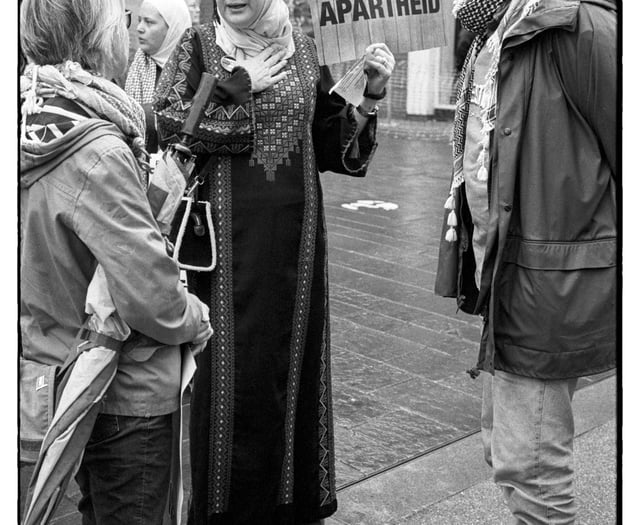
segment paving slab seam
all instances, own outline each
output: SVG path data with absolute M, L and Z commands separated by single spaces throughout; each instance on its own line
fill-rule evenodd
M 371 361 L 377 364 L 382 364 L 390 367 L 396 370 L 416 376 L 414 378 L 426 379 L 424 374 L 411 372 L 411 371 L 394 365 L 392 361 L 385 360 L 355 351 L 342 345 L 333 338 L 332 343 L 332 348 L 342 351 L 356 354 L 360 357 Z M 427 350 L 435 353 L 444 358 L 448 358 L 460 364 L 460 374 L 466 373 L 469 367 L 469 363 L 464 359 L 435 348 L 424 346 L 418 351 L 423 351 Z M 366 328 L 368 330 L 385 334 L 388 337 L 392 337 L 407 342 L 414 342 L 399 336 L 376 330 L 372 328 Z M 339 321 L 358 324 L 350 320 L 336 315 L 335 319 Z M 411 352 L 411 350 L 406 350 L 405 352 L 395 355 L 394 359 L 398 358 Z M 468 381 L 474 381 L 470 377 Z M 458 391 L 459 389 L 449 388 Z
M 408 321 L 396 317 L 383 314 L 379 314 L 380 317 L 400 321 L 404 323 L 419 327 L 439 335 L 451 335 L 444 332 L 440 332 L 431 328 L 420 325 L 412 324 Z M 400 340 L 413 342 L 411 340 L 396 334 L 386 332 L 386 331 L 366 326 L 367 330 L 383 334 L 386 336 L 395 338 Z M 447 352 L 442 350 L 424 345 L 425 348 L 428 348 L 444 356 L 448 356 L 455 359 L 455 356 L 453 356 Z M 476 345 L 477 341 L 467 339 L 463 336 L 457 336 L 461 343 L 467 343 L 471 345 Z M 335 318 L 343 321 L 347 321 L 354 324 L 359 324 L 354 321 L 346 317 L 342 317 L 336 314 Z M 334 303 L 348 306 L 352 306 L 351 304 L 337 299 L 331 299 Z M 367 309 L 361 307 L 361 310 L 378 314 L 376 310 Z
M 427 379 L 423 374 L 415 373 L 405 369 L 398 367 L 394 365 L 390 362 L 379 359 L 362 354 L 346 348 L 338 343 L 332 343 L 332 347 L 340 350 L 346 352 L 356 353 L 360 357 L 367 360 L 375 362 L 377 364 L 382 364 L 389 367 L 399 371 L 404 372 L 414 377 L 412 379 Z M 437 351 L 444 357 L 450 357 L 455 360 L 456 358 L 451 356 L 443 351 Z M 386 386 L 381 388 L 386 388 Z M 465 363 L 460 362 L 461 364 Z M 430 380 L 434 382 L 436 381 Z
M 391 217 L 385 218 L 384 220 L 377 223 L 371 220 L 373 216 L 366 214 L 346 217 L 332 214 L 327 217 L 327 225 L 348 229 L 352 229 L 360 232 L 369 233 L 376 235 L 385 235 L 388 237 L 385 232 L 389 231 L 391 225 Z M 344 199 L 346 202 L 354 199 Z M 356 212 L 348 212 L 355 215 Z M 356 220 L 356 218 L 360 218 L 363 220 Z M 381 230 L 379 231 L 369 231 L 371 230 Z M 333 211 L 338 211 L 334 209 Z
M 439 335 L 446 335 L 448 334 L 419 324 L 386 314 L 380 312 L 380 311 L 352 304 L 336 298 L 331 298 L 331 301 L 341 305 L 352 306 L 357 306 L 360 310 L 374 313 L 379 316 L 388 319 L 400 321 L 408 325 L 420 328 Z M 438 314 L 429 310 L 422 309 L 409 305 L 388 299 L 375 296 L 382 300 L 410 309 L 440 317 L 453 322 L 466 323 L 454 317 Z M 478 344 L 478 341 L 465 338 L 463 335 L 456 335 L 454 337 L 458 338 L 461 343 Z M 382 330 L 378 330 L 367 326 L 368 329 L 409 341 L 411 340 L 395 334 L 389 334 Z M 476 323 L 465 324 L 466 327 L 475 327 Z M 344 290 L 360 291 L 356 289 L 345 287 Z M 348 318 L 342 319 L 358 324 Z M 436 351 L 451 355 L 441 350 Z
M 341 228 L 354 230 L 359 232 L 368 233 L 374 235 L 380 235 L 393 238 L 397 240 L 397 237 L 394 237 L 381 232 L 372 232 L 365 229 L 350 225 L 352 224 L 369 228 L 379 229 L 385 231 L 389 231 L 389 225 L 380 225 L 369 222 L 364 222 L 356 221 L 341 217 L 332 216 L 327 218 L 327 225 L 331 227 Z M 402 240 L 413 245 L 432 250 L 434 251 L 438 251 L 438 246 L 432 245 L 425 245 L 423 237 L 416 235 L 405 234 Z M 423 218 L 418 218 L 417 220 L 423 221 Z
M 414 241 L 421 241 L 422 245 L 430 248 L 437 249 L 438 243 L 425 244 L 424 234 L 424 230 L 421 228 L 414 227 L 412 232 L 411 225 L 423 225 L 426 218 L 421 215 L 414 217 L 400 217 L 396 215 L 397 209 L 385 211 L 367 209 L 367 212 L 347 209 L 342 207 L 346 202 L 354 199 L 336 193 L 335 200 L 346 201 L 339 205 L 329 203 L 325 207 L 328 213 L 327 220 L 335 222 L 336 224 L 343 225 L 343 223 L 352 224 L 363 227 L 364 232 L 369 228 L 382 229 L 387 230 L 391 227 L 401 227 L 403 236 Z M 405 197 L 400 196 L 388 198 L 399 205 L 399 209 L 404 208 Z M 377 200 L 386 200 L 383 195 Z M 406 208 L 410 208 L 411 204 L 407 204 Z M 359 197 L 366 195 L 356 195 Z
M 575 434 L 574 439 L 581 438 L 587 434 L 595 430 L 608 424 L 612 421 L 617 420 L 615 415 L 610 418 L 610 419 L 603 421 L 588 428 L 583 429 Z M 593 385 L 586 385 L 580 390 L 584 390 L 585 388 L 589 388 Z
M 360 479 L 349 482 L 337 488 L 337 492 L 340 492 L 351 487 L 370 480 L 376 477 L 383 475 L 401 467 L 411 462 L 434 453 L 455 443 L 463 440 L 481 431 L 479 429 L 467 433 L 458 437 L 419 453 L 411 456 L 384 468 L 373 472 Z M 414 413 L 424 419 L 428 419 L 422 414 Z M 406 410 L 407 412 L 411 412 L 410 410 Z
M 353 241 L 355 240 L 361 243 L 365 243 L 372 244 L 377 247 L 382 246 L 397 249 L 397 246 L 392 246 L 387 244 L 383 245 L 379 242 L 371 238 L 372 235 L 379 235 L 372 232 L 368 232 L 364 230 L 358 230 L 351 228 L 352 230 L 366 234 L 369 238 L 363 238 L 334 231 L 331 231 L 329 235 L 329 247 L 342 248 L 337 245 L 336 237 Z M 438 248 L 434 246 L 426 246 L 422 243 L 416 241 L 415 245 L 411 247 L 414 251 L 401 252 L 404 254 L 418 255 L 430 259 L 437 259 Z M 338 227 L 346 229 L 349 226 L 338 226 L 327 221 L 328 228 L 334 228 Z M 372 255 L 365 251 L 361 247 L 360 251 L 354 249 L 359 255 Z
M 406 379 L 390 384 L 378 387 L 367 391 L 363 391 L 355 387 L 352 388 L 363 394 L 373 394 L 377 392 L 381 391 L 387 388 L 396 386 L 419 379 L 424 379 L 424 376 L 417 375 L 402 369 L 398 369 L 397 367 L 392 367 L 395 369 L 403 372 L 410 376 Z M 382 364 L 391 367 L 387 362 L 382 361 L 374 360 L 365 356 L 358 354 L 359 357 L 366 358 L 372 361 L 374 361 L 378 364 Z M 352 352 L 341 347 L 333 345 L 334 347 L 344 351 Z M 353 428 L 357 428 L 357 425 L 354 425 Z M 400 404 L 399 407 L 404 408 Z
M 392 366 L 389 362 L 384 360 L 375 358 L 346 348 L 338 343 L 332 342 L 332 348 L 344 352 L 348 352 L 352 353 L 357 354 L 358 357 L 370 360 L 378 364 L 388 366 Z M 401 382 L 409 381 L 417 378 L 418 377 L 423 377 L 418 374 L 414 374 L 410 371 L 399 369 L 400 370 L 417 377 L 413 377 Z M 398 358 L 410 352 L 410 350 L 405 351 L 405 352 L 395 355 L 394 358 Z M 379 388 L 385 388 L 384 386 Z M 394 369 L 397 369 L 395 366 Z
M 377 248 L 382 247 L 392 250 L 414 252 L 424 247 L 424 243 L 417 241 L 406 241 L 397 237 L 387 236 L 383 239 L 376 239 L 372 237 L 375 235 L 382 235 L 346 227 L 328 223 L 327 224 L 332 230 L 330 233 L 329 245 L 336 242 L 330 238 L 339 238 L 370 244 Z M 356 233 L 335 231 L 339 228 L 345 230 L 349 229 L 353 232 L 362 232 L 365 236 L 356 235 Z M 425 253 L 425 256 L 431 259 L 437 259 L 436 254 Z
M 362 232 L 389 237 L 394 237 L 387 232 L 403 229 L 401 240 L 407 243 L 424 246 L 424 238 L 419 235 L 422 231 L 413 231 L 404 227 L 410 222 L 393 215 L 398 210 L 375 210 L 368 207 L 366 212 L 342 208 L 343 204 L 371 195 L 359 194 L 352 197 L 341 195 L 334 198 L 343 202 L 339 204 L 328 204 L 324 207 L 327 212 L 327 224 L 342 228 L 347 228 Z M 392 202 L 403 206 L 403 198 L 395 197 Z M 385 200 L 383 196 L 375 195 L 380 200 Z M 378 232 L 369 230 L 383 230 Z
M 354 224 L 360 226 L 365 226 L 368 228 L 378 229 L 384 231 L 388 231 L 388 224 L 376 224 L 370 221 L 365 222 L 352 219 L 344 217 L 336 216 L 334 215 L 327 219 L 329 225 L 329 220 L 336 223 L 338 225 L 345 227 L 350 227 L 338 223 L 345 223 Z M 368 214 L 362 214 L 362 218 L 365 219 L 365 218 L 369 219 L 372 217 Z M 326 208 L 338 208 L 337 206 L 333 205 L 327 205 Z M 365 229 L 360 231 L 366 231 Z M 350 199 L 344 199 L 347 200 L 352 200 Z
M 347 202 L 357 200 L 362 197 L 367 195 L 359 192 L 351 196 L 345 194 L 341 192 L 333 195 L 329 192 L 325 198 L 340 202 L 340 204 L 329 202 L 325 203 L 325 209 L 327 213 L 326 219 L 330 221 L 341 221 L 358 224 L 362 226 L 388 229 L 390 225 L 393 226 L 397 223 L 392 220 L 392 216 L 388 215 L 386 211 L 384 216 L 380 213 L 374 214 L 370 208 L 367 212 L 359 210 L 348 210 L 341 206 Z
M 409 370 L 395 366 L 389 362 L 379 360 L 359 354 L 358 357 L 365 358 L 378 364 L 381 364 L 410 376 L 408 379 L 389 384 L 367 391 L 363 391 L 353 386 L 354 389 L 363 394 L 379 396 L 387 389 L 394 388 L 406 383 L 417 380 L 444 388 L 473 399 L 474 397 L 465 391 L 428 378 L 421 374 L 414 373 Z M 437 422 L 427 416 L 422 412 L 417 411 L 403 405 L 388 401 L 388 403 L 397 407 L 408 414 L 422 418 L 432 422 Z M 358 428 L 359 425 L 367 424 L 367 422 L 353 425 L 351 428 Z M 336 348 L 348 352 L 352 352 L 337 345 Z
M 470 436 L 481 431 L 478 423 L 477 428 L 469 431 L 463 436 L 459 436 L 442 444 L 431 447 L 426 450 L 417 453 L 391 465 L 389 465 L 383 469 L 374 471 L 371 475 L 389 470 L 435 451 L 438 449 Z M 386 402 L 396 411 L 400 411 L 406 414 L 433 424 L 442 423 L 437 421 L 421 412 L 417 411 L 405 406 L 390 401 Z M 368 426 L 377 419 L 385 416 L 379 416 L 363 422 L 352 424 L 348 430 L 358 430 L 359 428 Z M 395 387 L 411 380 L 411 379 L 385 386 L 367 393 L 372 394 L 390 387 Z M 455 390 L 458 392 L 467 395 L 463 391 Z M 451 425 L 447 427 L 454 429 Z M 357 481 L 365 480 L 363 478 Z M 341 486 L 343 489 L 347 486 Z
M 374 313 L 380 317 L 397 321 L 401 321 L 407 325 L 422 329 L 440 335 L 450 335 L 457 338 L 461 343 L 466 343 L 472 345 L 477 345 L 478 341 L 471 340 L 466 338 L 462 335 L 453 335 L 418 324 L 394 316 L 381 313 L 379 311 L 351 304 L 341 300 L 332 298 L 331 301 L 345 306 L 356 306 L 362 311 Z M 411 340 L 396 334 L 392 334 L 388 333 L 383 330 L 378 330 L 375 328 L 367 327 L 367 329 L 384 334 L 402 339 L 406 341 L 411 341 Z M 408 308 L 416 308 L 411 306 L 388 299 L 380 298 L 382 299 L 391 302 L 400 306 L 404 306 Z M 348 321 L 354 324 L 359 324 L 347 317 L 335 316 L 344 321 Z M 442 316 L 447 320 L 456 322 L 458 320 L 453 317 Z M 429 314 L 436 314 L 427 310 L 420 310 Z M 436 351 L 450 355 L 452 355 L 442 350 L 438 350 Z M 474 327 L 475 323 L 469 326 Z
M 396 261 L 391 260 L 381 257 L 364 253 L 355 250 L 351 250 L 344 248 L 338 247 L 334 247 L 330 249 L 333 252 L 342 252 L 377 261 L 386 263 L 390 265 L 399 266 L 403 267 L 422 274 L 435 276 L 436 272 L 415 267 L 406 265 L 407 264 L 401 264 Z
M 408 309 L 428 314 L 455 322 L 455 323 L 463 325 L 467 327 L 480 326 L 479 316 L 469 316 L 465 314 L 465 318 L 457 315 L 454 316 L 412 305 L 408 305 L 400 302 L 373 294 L 361 291 L 361 290 L 336 283 L 332 284 L 332 289 L 341 289 L 358 292 L 361 295 L 367 297 L 375 297 L 383 301 L 406 307 Z M 426 288 L 417 288 L 418 289 L 433 294 Z M 380 315 L 392 318 L 393 317 L 380 312 Z M 374 311 L 363 307 L 362 308 L 370 311 Z M 416 326 L 420 326 L 413 323 Z
M 424 244 L 423 242 L 407 240 L 383 234 L 369 232 L 365 232 L 362 230 L 334 224 L 327 222 L 328 226 L 332 226 L 332 228 L 341 228 L 355 230 L 353 231 L 366 233 L 370 236 L 377 235 L 393 241 L 395 243 L 383 243 L 380 239 L 374 240 L 370 238 L 365 238 L 354 235 L 349 235 L 335 231 L 335 229 L 330 232 L 331 236 L 336 236 L 345 237 L 351 239 L 355 239 L 359 241 L 366 242 L 380 246 L 380 245 L 395 249 L 423 248 Z
M 436 271 L 434 271 L 418 267 L 409 265 L 404 262 L 400 262 L 396 259 L 387 258 L 356 250 L 334 245 L 330 249 L 331 252 L 342 252 L 364 258 L 386 263 L 392 266 L 399 266 L 413 270 L 426 275 L 436 275 Z

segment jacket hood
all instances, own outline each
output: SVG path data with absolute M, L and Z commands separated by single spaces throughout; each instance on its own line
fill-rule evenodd
M 504 47 L 509 47 L 523 43 L 543 31 L 554 28 L 572 30 L 575 26 L 577 19 L 578 9 L 581 3 L 596 5 L 608 10 L 617 11 L 617 0 L 541 0 L 539 4 L 530 16 L 521 21 L 512 31 L 509 41 Z
M 31 141 L 21 141 L 20 148 L 20 187 L 27 188 L 49 173 L 80 149 L 100 136 L 107 134 L 112 134 L 124 139 L 124 135 L 120 131 L 115 124 L 99 119 L 89 119 L 78 124 L 62 136 L 46 143 Z

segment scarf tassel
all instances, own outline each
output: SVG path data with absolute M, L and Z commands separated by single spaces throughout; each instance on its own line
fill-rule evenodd
M 454 227 L 458 225 L 458 223 L 456 215 L 454 210 L 453 210 L 448 214 L 447 224 Z
M 485 166 L 485 162 L 487 155 L 487 149 L 483 141 L 483 148 L 479 156 L 478 160 L 480 167 L 476 175 L 477 180 L 484 182 L 488 180 L 488 172 Z
M 450 194 L 445 203 L 444 208 L 450 210 L 454 210 L 455 208 L 455 199 L 453 195 L 451 194 Z
M 457 241 L 457 235 L 456 231 L 454 227 L 450 227 L 447 231 L 445 237 L 446 241 L 447 241 L 451 243 Z
M 447 223 L 449 227 L 445 235 L 445 239 L 449 242 L 455 242 L 457 239 L 457 235 L 455 227 L 459 224 L 454 210 L 452 209 L 449 214 L 447 219 Z
M 451 242 L 455 242 L 457 239 L 457 234 L 455 228 L 458 223 L 457 218 L 455 212 L 455 199 L 452 192 L 447 199 L 445 203 L 444 208 L 450 211 L 447 218 L 447 223 L 449 227 L 445 235 L 446 241 Z

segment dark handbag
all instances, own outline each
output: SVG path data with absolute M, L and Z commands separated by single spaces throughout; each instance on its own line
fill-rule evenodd
M 188 115 L 181 130 L 181 140 L 169 146 L 171 154 L 188 178 L 184 194 L 172 221 L 168 240 L 173 258 L 182 270 L 201 271 L 201 272 L 214 270 L 216 263 L 216 254 L 215 235 L 210 202 L 198 200 L 198 188 L 204 181 L 202 174 L 207 172 L 207 168 L 214 161 L 212 156 L 197 175 L 192 172 L 195 165 L 195 157 L 188 146 L 193 140 L 194 133 L 203 117 L 209 100 L 217 84 L 217 79 L 206 71 L 202 76 Z
M 210 271 L 214 269 L 216 264 L 216 255 L 215 234 L 212 217 L 211 204 L 206 201 L 200 201 L 191 194 L 183 198 L 176 213 L 169 239 L 173 246 L 173 257 L 181 269 L 193 271 Z

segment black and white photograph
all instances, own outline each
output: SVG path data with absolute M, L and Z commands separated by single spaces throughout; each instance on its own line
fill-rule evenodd
M 7 523 L 30 525 L 607 525 L 634 523 L 634 472 L 640 465 L 640 452 L 634 452 L 634 340 L 635 266 L 626 248 L 633 244 L 633 168 L 634 86 L 623 80 L 623 42 L 635 38 L 620 0 L 19 0 L 9 13 L 8 83 L 13 85 L 4 140 L 15 186 L 5 182 L 5 257 L 15 265 L 5 271 L 6 397 L 5 476 L 14 480 L 3 497 Z M 633 48 L 626 47 L 624 75 L 634 68 Z M 622 222 L 626 227 L 624 288 Z

